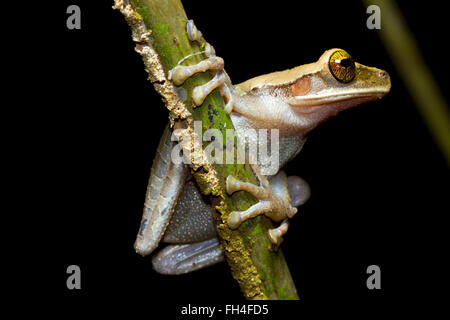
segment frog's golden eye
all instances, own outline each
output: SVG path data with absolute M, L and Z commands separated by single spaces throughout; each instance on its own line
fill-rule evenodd
M 356 69 L 355 64 L 353 59 L 346 51 L 342 50 L 337 50 L 330 56 L 329 63 L 329 67 L 330 71 L 335 78 L 340 82 L 347 83 L 353 80 L 356 74 Z

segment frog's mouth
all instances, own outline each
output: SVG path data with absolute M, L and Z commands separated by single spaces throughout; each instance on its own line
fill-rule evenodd
M 297 99 L 296 103 L 289 103 L 291 106 L 291 110 L 300 118 L 301 118 L 304 124 L 302 130 L 304 134 L 306 134 L 325 121 L 343 111 L 359 105 L 380 99 L 387 94 L 387 90 L 376 92 L 372 90 L 370 92 L 354 94 L 328 96 L 325 98 L 314 98 L 302 99 L 300 103 Z
M 294 96 L 289 99 L 288 103 L 293 106 L 321 106 L 319 105 L 343 101 L 348 101 L 360 98 L 372 98 L 376 100 L 377 98 L 381 98 L 388 93 L 390 88 L 379 87 L 379 88 L 347 90 L 343 92 L 333 92 L 335 93 L 324 91 L 316 94 L 312 94 L 301 96 Z
M 383 98 L 389 91 L 383 88 L 375 90 L 372 89 L 365 91 L 349 92 L 345 94 L 321 95 L 298 96 L 289 99 L 288 103 L 296 113 L 305 114 L 303 115 L 314 113 L 321 113 L 325 111 L 336 113 L 350 108 L 362 104 Z

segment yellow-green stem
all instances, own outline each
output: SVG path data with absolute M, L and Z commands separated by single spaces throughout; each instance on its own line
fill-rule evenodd
M 363 0 L 366 5 L 375 5 L 379 6 L 381 14 L 381 28 L 379 31 L 380 36 L 392 60 L 416 105 L 424 121 L 427 125 L 437 144 L 440 148 L 446 159 L 448 164 L 450 164 L 450 115 L 447 103 L 442 95 L 434 78 L 421 56 L 420 50 L 413 36 L 409 30 L 405 22 L 402 14 L 394 1 L 388 0 Z
M 231 230 L 226 223 L 227 216 L 233 210 L 244 210 L 256 202 L 256 199 L 246 192 L 237 192 L 230 198 L 224 190 L 225 179 L 228 175 L 232 175 L 241 180 L 258 183 L 257 179 L 249 166 L 241 164 L 213 164 L 203 166 L 199 168 L 195 167 L 194 175 L 203 194 L 212 195 L 215 221 L 220 241 L 234 278 L 237 280 L 244 295 L 248 299 L 298 299 L 297 292 L 281 250 L 275 251 L 270 250 L 271 243 L 267 235 L 268 229 L 273 227 L 270 220 L 263 216 L 244 222 L 238 230 Z M 180 59 L 188 55 L 202 50 L 197 43 L 188 40 L 185 29 L 187 18 L 181 2 L 177 0 L 116 0 L 116 8 L 121 9 L 129 3 L 133 10 L 132 17 L 127 19 L 134 34 L 136 18 L 143 21 L 147 30 L 151 30 L 151 45 L 158 54 L 160 63 L 165 73 L 176 65 Z M 200 107 L 193 109 L 192 104 L 191 92 L 194 87 L 205 83 L 211 79 L 211 75 L 207 72 L 190 77 L 182 86 L 188 95 L 184 103 L 188 108 L 194 120 L 201 120 L 204 131 L 211 128 L 219 129 L 225 138 L 225 130 L 234 128 L 230 118 L 223 110 L 224 104 L 218 90 L 214 90 Z M 155 84 L 155 88 L 162 87 L 162 83 L 168 80 L 155 79 L 152 75 L 154 65 L 146 63 L 150 77 Z M 204 58 L 200 54 L 190 58 L 189 63 L 195 63 Z M 168 105 L 167 99 L 164 95 L 164 90 L 158 90 L 162 95 Z M 228 142 L 220 141 L 223 145 Z M 143 45 L 138 42 L 137 47 Z M 207 29 L 202 31 L 207 34 Z

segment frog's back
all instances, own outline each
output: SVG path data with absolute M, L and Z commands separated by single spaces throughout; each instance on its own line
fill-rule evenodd
M 312 73 L 318 71 L 316 63 L 312 63 L 303 65 L 290 69 L 282 71 L 278 71 L 263 75 L 252 78 L 246 81 L 239 84 L 235 85 L 236 88 L 244 92 L 249 92 L 256 88 L 275 86 L 284 85 L 295 82 L 298 79 L 303 75 Z

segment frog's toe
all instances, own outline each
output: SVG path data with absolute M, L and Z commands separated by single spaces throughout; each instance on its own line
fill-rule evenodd
M 228 115 L 231 114 L 232 110 L 233 112 L 233 107 L 234 105 L 232 101 L 231 100 L 227 102 L 224 109 L 225 111 Z
M 239 227 L 241 223 L 249 219 L 257 216 L 263 214 L 267 213 L 271 211 L 273 207 L 272 202 L 268 201 L 261 200 L 244 211 L 234 211 L 229 214 L 227 221 L 228 226 L 232 229 L 235 229 Z
M 226 103 L 224 108 L 225 112 L 229 115 L 233 111 L 234 103 L 233 97 L 229 86 L 230 85 L 227 84 L 232 82 L 226 79 L 225 82 L 225 84 L 219 87 L 221 95 Z M 227 77 L 226 75 L 225 78 Z
M 193 20 L 187 20 L 186 29 L 187 35 L 189 40 L 192 41 L 196 41 L 200 43 L 201 43 L 201 39 L 202 35 L 201 31 L 199 31 L 195 25 Z
M 276 229 L 270 229 L 268 232 L 269 238 L 272 243 L 276 246 L 279 246 L 281 243 L 283 239 L 280 230 Z
M 168 78 L 173 81 L 173 82 L 176 86 L 180 86 L 190 75 L 190 74 L 187 69 L 183 66 L 177 66 L 172 69 L 169 72 Z
M 270 229 L 268 232 L 269 238 L 273 245 L 274 245 L 274 249 L 277 249 L 282 242 L 283 240 L 283 235 L 287 232 L 289 225 L 289 223 L 287 219 L 285 219 L 278 228 Z
M 242 222 L 241 216 L 239 212 L 235 211 L 234 211 L 229 214 L 227 221 L 228 226 L 232 229 L 236 229 Z
M 224 65 L 224 61 L 222 58 L 215 56 L 210 57 L 204 60 L 203 60 L 196 64 L 187 66 L 180 65 L 181 61 L 193 55 L 189 55 L 179 61 L 178 65 L 171 69 L 168 74 L 168 79 L 173 81 L 176 86 L 180 85 L 187 79 L 197 73 L 208 71 L 212 71 L 216 73 L 223 70 Z
M 237 180 L 237 179 L 230 175 L 229 175 L 226 180 L 226 190 L 228 194 L 232 194 L 237 191 L 246 191 L 250 193 L 258 199 L 266 199 L 268 195 L 268 190 L 264 187 L 258 186 L 252 183 L 245 182 Z
M 223 73 L 216 73 L 212 80 L 208 81 L 205 85 L 198 86 L 193 89 L 192 96 L 194 104 L 197 106 L 201 105 L 207 96 L 215 89 L 223 85 L 225 79 L 222 74 Z

